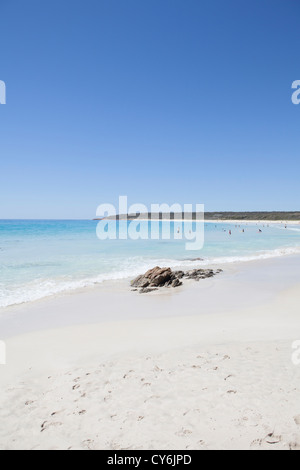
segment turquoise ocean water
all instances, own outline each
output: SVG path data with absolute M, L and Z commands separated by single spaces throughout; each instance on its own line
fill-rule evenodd
M 199 251 L 186 251 L 185 246 L 186 240 L 112 240 L 100 241 L 96 235 L 97 221 L 8 221 L 2 220 L 0 224 L 0 308 L 40 299 L 55 294 L 97 284 L 107 280 L 116 280 L 135 276 L 157 265 L 174 267 L 179 266 L 194 267 L 279 256 L 300 252 L 300 226 L 269 226 L 261 224 L 257 226 L 251 224 L 238 227 L 234 225 L 205 223 L 205 247 Z M 174 232 L 178 230 L 179 223 L 173 222 Z M 201 257 L 203 261 L 193 261 Z M 143 221 L 144 229 L 148 223 Z M 263 233 L 257 233 L 260 227 Z M 244 227 L 246 233 L 241 233 Z M 232 235 L 228 235 L 231 229 Z

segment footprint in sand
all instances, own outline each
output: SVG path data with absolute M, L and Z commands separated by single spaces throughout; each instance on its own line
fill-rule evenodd
M 289 445 L 289 449 L 292 450 L 300 450 L 300 442 L 299 438 L 295 438 L 297 439 L 295 441 L 290 443 Z
M 90 439 L 88 439 L 84 441 L 83 440 L 82 445 L 83 447 L 89 449 L 89 450 L 93 448 L 94 446 L 94 441 Z
M 274 433 L 269 433 L 265 438 L 261 439 L 254 440 L 251 444 L 251 448 L 252 447 L 258 446 L 261 447 L 265 444 L 270 445 L 276 445 L 281 443 L 282 441 L 282 436 L 278 435 L 274 435 Z
M 265 441 L 266 443 L 272 445 L 279 444 L 281 442 L 282 438 L 281 436 L 276 436 L 272 433 L 271 433 L 266 436 Z
M 299 426 L 300 426 L 300 415 L 299 415 L 295 417 L 294 418 L 295 424 Z
M 29 406 L 35 403 L 33 402 L 35 401 L 30 401 L 30 400 L 26 402 L 25 405 L 25 406 Z
M 224 377 L 224 381 L 226 381 L 234 376 L 232 375 L 228 375 L 225 379 Z
M 239 419 L 237 421 L 239 425 L 253 427 L 258 427 L 260 423 L 263 418 L 260 414 L 250 409 L 247 409 L 243 411 L 243 416 Z
M 230 360 L 231 359 L 230 356 L 226 355 L 223 357 L 223 361 L 226 360 Z
M 59 422 L 48 423 L 46 420 L 42 425 L 41 428 L 41 432 L 43 432 L 50 428 L 51 427 L 58 427 L 63 425 L 63 423 Z
M 175 433 L 177 436 L 181 437 L 185 437 L 193 433 L 191 432 L 193 431 L 186 429 L 182 428 L 181 430 Z
M 56 411 L 51 414 L 51 417 L 55 416 L 64 412 L 66 410 L 59 410 L 61 411 Z

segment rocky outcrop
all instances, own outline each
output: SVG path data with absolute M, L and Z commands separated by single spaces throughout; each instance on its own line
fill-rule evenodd
M 169 287 L 176 288 L 182 286 L 183 282 L 182 281 L 184 278 L 199 281 L 202 279 L 210 278 L 223 271 L 221 270 L 215 271 L 211 269 L 195 269 L 187 272 L 181 271 L 172 271 L 171 268 L 164 268 L 156 267 L 146 272 L 144 275 L 139 276 L 134 280 L 132 281 L 131 285 L 134 291 L 138 291 L 139 288 L 141 293 L 148 293 L 158 289 L 162 287 Z
M 154 289 L 168 285 L 175 279 L 174 274 L 170 268 L 161 268 L 157 267 L 150 270 L 145 274 L 138 277 L 131 283 L 132 287 L 137 288 L 141 288 L 143 293 L 149 292 Z

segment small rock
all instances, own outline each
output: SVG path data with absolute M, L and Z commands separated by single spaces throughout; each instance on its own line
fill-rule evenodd
M 143 275 L 139 276 L 131 282 L 131 286 L 133 291 L 140 289 L 139 293 L 149 293 L 162 287 L 171 287 L 176 288 L 182 285 L 182 281 L 181 280 L 185 278 L 197 281 L 204 279 L 213 277 L 223 271 L 221 270 L 215 271 L 211 269 L 194 269 L 186 272 L 182 271 L 172 271 L 171 268 L 162 268 L 158 267 L 149 270 Z
M 142 288 L 140 291 L 141 294 L 150 293 L 154 291 L 156 291 L 159 289 L 157 288 Z
M 174 288 L 181 286 L 183 283 L 178 279 L 174 279 L 171 285 L 172 285 L 173 289 Z

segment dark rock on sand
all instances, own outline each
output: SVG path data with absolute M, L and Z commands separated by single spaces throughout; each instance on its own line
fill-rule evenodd
M 171 286 L 174 288 L 181 286 L 183 283 L 178 279 L 174 279 L 172 282 Z
M 155 291 L 159 290 L 157 289 L 159 288 L 142 288 L 140 291 L 140 293 L 149 293 Z
M 162 287 L 170 281 L 172 276 L 172 272 L 170 268 L 161 268 L 157 267 L 150 270 L 144 275 L 138 277 L 131 283 L 132 287 L 144 288 L 151 287 Z
M 182 279 L 184 276 L 186 274 L 182 271 L 176 271 L 173 273 L 176 278 L 178 279 Z
M 188 271 L 189 272 L 185 273 L 185 277 L 189 279 L 193 279 L 197 281 L 215 276 L 218 273 L 210 269 L 194 269 L 196 270 Z
M 156 267 L 146 272 L 144 275 L 139 276 L 134 280 L 132 281 L 131 286 L 134 288 L 133 291 L 140 289 L 140 293 L 147 293 L 155 291 L 162 287 L 169 287 L 176 288 L 182 286 L 182 281 L 184 278 L 193 280 L 198 281 L 202 279 L 210 278 L 222 272 L 220 269 L 216 271 L 209 269 L 195 269 L 187 272 L 181 271 L 172 271 L 171 268 L 164 268 Z

